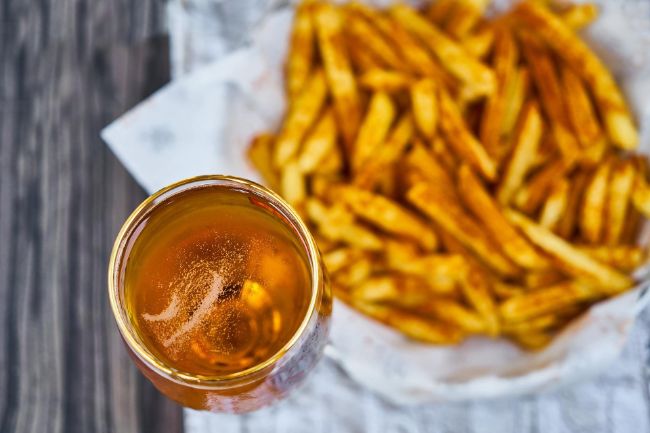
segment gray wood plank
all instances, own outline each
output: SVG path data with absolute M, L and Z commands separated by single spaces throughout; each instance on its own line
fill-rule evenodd
M 106 295 L 106 265 L 113 239 L 125 217 L 145 195 L 98 138 L 99 129 L 168 80 L 168 47 L 165 38 L 145 39 L 162 31 L 162 2 L 147 0 L 114 0 L 98 2 L 89 0 L 4 0 L 0 5 L 0 221 L 0 432 L 177 432 L 181 430 L 181 409 L 153 389 L 129 361 L 116 331 Z

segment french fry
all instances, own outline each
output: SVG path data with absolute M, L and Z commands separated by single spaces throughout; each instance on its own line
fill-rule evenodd
M 413 136 L 414 129 L 412 116 L 407 113 L 400 118 L 388 135 L 387 139 L 379 149 L 374 157 L 369 159 L 364 166 L 360 167 L 354 177 L 353 181 L 355 185 L 362 188 L 371 189 L 376 183 L 384 169 L 396 160 L 402 153 Z
M 542 208 L 539 220 L 540 225 L 552 231 L 556 231 L 556 228 L 565 214 L 567 206 L 570 188 L 568 181 L 562 179 L 553 185 L 546 199 Z
M 311 174 L 319 174 L 326 175 L 326 177 L 333 177 L 340 176 L 341 171 L 343 166 L 343 160 L 342 153 L 338 146 L 333 146 L 330 150 L 328 154 L 324 156 L 320 164 L 314 167 Z
M 563 308 L 570 307 L 581 302 L 594 299 L 601 296 L 599 292 L 594 290 L 587 285 L 576 280 L 572 280 L 527 292 L 519 296 L 508 299 L 499 306 L 499 311 L 504 321 L 509 322 L 525 321 L 537 317 L 548 314 Z
M 486 323 L 486 331 L 488 335 L 495 336 L 499 334 L 500 330 L 499 318 L 494 300 L 492 296 L 491 284 L 482 264 L 478 262 L 460 242 L 448 233 L 444 232 L 440 233 L 442 242 L 449 251 L 454 253 L 461 254 L 469 264 L 468 271 L 463 274 L 463 278 L 461 282 L 461 287 L 463 294 L 469 303 L 476 311 L 480 313 Z
M 360 122 L 361 112 L 359 96 L 356 81 L 351 69 L 342 33 L 342 21 L 340 10 L 330 4 L 320 3 L 315 6 L 314 14 L 320 51 L 330 91 L 333 97 L 335 110 L 339 122 L 341 133 L 347 146 L 351 146 L 354 141 Z
M 495 89 L 495 77 L 491 70 L 466 53 L 457 43 L 450 39 L 413 9 L 403 4 L 395 4 L 389 10 L 390 15 L 416 35 L 437 57 L 444 68 L 466 86 L 472 89 L 472 94 L 478 97 L 491 94 Z
M 416 142 L 407 155 L 405 159 L 406 163 L 411 167 L 415 168 L 422 176 L 422 178 L 438 186 L 440 190 L 452 196 L 455 196 L 455 184 L 449 173 L 442 165 L 439 160 L 426 149 L 422 143 Z
M 403 69 L 403 61 L 400 57 L 399 53 L 382 35 L 380 31 L 369 23 L 362 17 L 357 14 L 347 14 L 346 31 L 355 38 L 358 44 L 363 46 L 364 50 L 368 50 L 386 67 L 399 71 Z
M 530 215 L 536 211 L 546 198 L 548 193 L 556 182 L 564 176 L 567 170 L 563 159 L 559 159 L 548 163 L 534 174 L 527 183 L 521 186 L 515 195 L 514 202 L 517 208 Z
M 353 262 L 364 256 L 364 251 L 348 247 L 340 247 L 323 254 L 323 261 L 329 273 L 334 273 L 344 268 Z
M 323 113 L 313 129 L 305 139 L 303 146 L 298 157 L 298 166 L 302 172 L 307 173 L 314 171 L 323 160 L 329 155 L 335 153 L 337 135 L 336 124 L 333 111 L 327 108 Z
M 499 251 L 474 220 L 466 214 L 462 208 L 451 200 L 448 195 L 442 191 L 435 185 L 421 183 L 412 187 L 407 194 L 407 199 L 465 246 L 479 256 L 483 261 L 500 274 L 507 275 L 513 275 L 518 273 L 518 269 L 505 257 Z
M 437 0 L 432 2 L 428 8 L 427 7 L 426 15 L 435 25 L 439 26 L 443 26 L 446 22 L 451 13 L 457 4 L 457 0 Z
M 418 316 L 390 306 L 373 304 L 364 302 L 354 302 L 353 306 L 368 315 L 396 329 L 408 337 L 420 341 L 436 344 L 453 344 L 457 343 L 463 339 L 464 334 L 461 330 L 454 326 Z
M 603 294 L 615 294 L 629 288 L 633 285 L 632 279 L 609 266 L 595 260 L 553 233 L 530 220 L 521 214 L 508 209 L 506 216 L 513 224 L 517 225 L 532 242 L 562 265 L 566 271 L 579 278 L 587 278 L 597 284 Z
M 582 236 L 586 242 L 593 244 L 599 243 L 603 236 L 603 232 L 605 224 L 605 213 L 609 180 L 613 162 L 611 160 L 598 167 L 585 190 L 579 223 Z
M 525 101 L 529 85 L 529 76 L 528 69 L 523 67 L 518 67 L 517 72 L 507 84 L 505 94 L 506 102 L 503 116 L 502 133 L 505 137 L 510 137 L 515 129 L 516 123 Z
M 543 110 L 550 121 L 551 129 L 558 147 L 567 166 L 571 166 L 579 157 L 579 146 L 571 130 L 563 101 L 562 92 L 556 67 L 550 54 L 543 45 L 534 35 L 528 32 L 520 32 L 519 37 L 524 55 L 530 68 L 534 83 L 540 96 Z
M 290 204 L 294 206 L 300 205 L 306 199 L 306 180 L 298 164 L 295 160 L 291 160 L 283 166 L 281 171 L 280 186 L 280 192 L 284 199 Z
M 642 265 L 645 259 L 645 254 L 642 248 L 637 246 L 619 245 L 617 246 L 586 246 L 580 247 L 580 250 L 587 254 L 595 259 L 626 272 L 630 272 Z
M 297 7 L 291 34 L 289 52 L 286 64 L 286 77 L 287 89 L 290 99 L 294 99 L 299 95 L 302 88 L 307 81 L 314 62 L 314 48 L 315 42 L 314 31 L 311 13 L 312 6 L 310 2 L 303 2 Z
M 577 4 L 571 5 L 558 13 L 559 16 L 566 26 L 574 30 L 579 30 L 591 24 L 599 15 L 599 10 L 597 5 L 593 3 L 584 3 L 582 4 Z
M 638 171 L 635 179 L 634 188 L 632 196 L 632 201 L 637 210 L 648 218 L 650 218 L 650 186 L 647 181 L 644 174 L 640 171 Z
M 252 141 L 247 151 L 247 157 L 260 174 L 267 186 L 273 190 L 277 190 L 279 183 L 279 176 L 272 163 L 273 146 L 275 138 L 272 134 L 258 134 Z
M 542 120 L 536 105 L 532 102 L 527 104 L 522 114 L 522 119 L 516 139 L 512 155 L 507 163 L 501 180 L 498 186 L 496 195 L 499 201 L 503 205 L 508 205 L 517 189 L 521 184 L 528 170 L 532 163 L 535 152 L 539 145 L 542 133 Z
M 378 92 L 373 95 L 367 112 L 354 143 L 353 151 L 352 166 L 354 171 L 358 170 L 377 150 L 384 140 L 394 119 L 395 113 L 395 108 L 388 94 L 382 92 Z
M 513 262 L 527 269 L 542 269 L 549 266 L 548 261 L 537 252 L 529 242 L 516 231 L 503 215 L 498 205 L 488 193 L 478 179 L 467 165 L 462 165 L 459 171 L 459 190 L 464 203 L 483 224 L 492 237 L 499 242 L 501 248 Z
M 325 101 L 327 93 L 327 87 L 324 74 L 321 70 L 315 70 L 303 87 L 299 94 L 291 105 L 290 110 L 285 121 L 282 129 L 276 140 L 273 162 L 278 169 L 288 162 L 298 151 L 302 141 L 311 126 L 317 118 Z
M 438 101 L 436 93 L 436 85 L 433 79 L 425 78 L 414 83 L 410 88 L 410 93 L 413 113 L 416 125 L 423 136 L 430 140 L 433 138 L 436 132 L 438 119 Z
M 437 293 L 446 295 L 455 293 L 458 283 L 462 282 L 464 274 L 467 272 L 467 264 L 465 260 L 461 255 L 455 254 L 430 254 L 422 256 L 418 255 L 413 256 L 405 260 L 395 258 L 395 253 L 388 255 L 388 268 L 405 274 L 417 276 L 427 281 L 431 290 Z
M 609 245 L 614 245 L 620 242 L 622 233 L 627 220 L 628 209 L 634 186 L 635 174 L 635 167 L 631 160 L 621 160 L 614 165 L 611 171 L 607 194 L 607 202 L 605 216 L 606 223 L 604 227 L 604 242 Z
M 367 280 L 373 272 L 373 261 L 367 256 L 362 256 L 351 263 L 346 267 L 333 274 L 332 279 L 339 285 L 349 288 L 353 288 Z M 352 289 L 352 293 L 354 294 L 354 289 Z
M 373 70 L 377 70 L 383 67 L 380 61 L 375 58 L 373 54 L 369 51 L 358 41 L 347 39 L 346 41 L 346 45 L 348 49 L 348 55 L 350 59 L 350 63 L 357 72 L 362 74 Z
M 508 299 L 512 297 L 519 296 L 527 290 L 526 287 L 519 285 L 505 282 L 496 278 L 491 284 L 492 291 L 498 300 L 503 300 Z
M 383 276 L 370 278 L 359 284 L 352 291 L 352 296 L 357 299 L 367 302 L 376 303 L 390 303 L 402 307 L 417 307 L 426 303 L 431 297 L 431 292 L 426 283 L 419 278 L 410 276 Z
M 586 89 L 581 79 L 572 71 L 565 66 L 562 70 L 562 91 L 565 99 L 568 115 L 577 136 L 583 149 L 587 148 L 604 138 L 595 112 Z
M 503 323 L 503 332 L 506 334 L 527 334 L 538 331 L 542 331 L 555 326 L 563 320 L 560 317 L 554 313 L 549 313 L 544 315 L 538 316 L 528 320 L 513 322 L 507 322 Z
M 542 349 L 546 347 L 551 343 L 552 339 L 552 334 L 545 332 L 540 331 L 532 333 L 521 333 L 508 336 L 517 344 L 526 350 L 531 351 L 537 351 Z
M 489 156 L 481 144 L 472 134 L 467 127 L 458 110 L 453 101 L 447 93 L 441 89 L 439 93 L 440 111 L 440 127 L 447 140 L 457 155 L 463 158 L 476 169 L 485 178 L 489 180 L 494 180 L 496 176 L 496 168 L 494 162 Z
M 600 60 L 574 32 L 564 24 L 562 20 L 546 9 L 531 2 L 522 2 L 515 9 L 515 15 L 542 37 L 569 66 L 583 77 L 590 87 L 612 143 L 624 149 L 634 149 L 638 143 L 638 132 L 623 96 L 610 73 Z
M 453 300 L 442 298 L 436 298 L 425 303 L 417 308 L 418 313 L 433 317 L 440 320 L 454 325 L 469 333 L 484 333 L 486 329 L 486 324 L 482 317 Z
M 567 279 L 567 277 L 558 271 L 552 268 L 541 271 L 529 273 L 524 276 L 523 281 L 524 285 L 526 289 L 535 289 L 552 285 L 558 283 Z
M 456 172 L 459 165 L 458 159 L 455 156 L 450 150 L 448 145 L 447 145 L 442 137 L 438 136 L 431 142 L 431 150 L 433 154 L 442 166 L 451 176 Z
M 481 141 L 490 157 L 494 160 L 500 160 L 505 152 L 502 145 L 502 133 L 504 129 L 504 116 L 508 102 L 506 93 L 511 81 L 515 79 L 517 71 L 518 54 L 517 47 L 510 29 L 505 26 L 497 26 L 495 32 L 495 40 L 493 58 L 493 62 L 496 78 L 496 91 L 488 97 L 481 121 L 480 130 Z
M 360 77 L 359 82 L 361 86 L 369 89 L 375 92 L 396 92 L 408 88 L 413 81 L 411 76 L 402 72 L 395 71 L 376 68 L 374 68 L 367 71 Z
M 466 36 L 478 23 L 480 20 L 483 12 L 481 8 L 478 8 L 474 2 L 460 0 L 457 4 L 444 26 L 444 31 L 454 39 L 459 40 Z
M 370 251 L 379 250 L 383 247 L 383 242 L 376 234 L 355 222 L 353 215 L 344 208 L 340 206 L 330 209 L 317 199 L 311 198 L 306 201 L 306 211 L 308 218 L 317 225 L 322 236 L 332 241 L 340 241 L 357 248 Z
M 376 194 L 352 186 L 342 187 L 339 193 L 341 200 L 349 206 L 356 215 L 390 233 L 407 237 L 417 242 L 426 250 L 432 250 L 436 249 L 438 242 L 435 232 L 423 221 L 417 216 L 391 200 Z
M 494 42 L 494 32 L 492 26 L 484 26 L 472 34 L 467 36 L 460 42 L 464 50 L 470 55 L 477 59 L 483 59 L 490 51 Z

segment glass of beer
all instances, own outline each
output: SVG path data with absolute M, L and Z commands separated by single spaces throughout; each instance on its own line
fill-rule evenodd
M 331 292 L 314 239 L 296 212 L 275 193 L 251 181 L 228 176 L 203 176 L 182 181 L 161 190 L 144 201 L 126 221 L 118 235 L 110 259 L 108 280 L 110 302 L 119 330 L 131 356 L 144 375 L 164 394 L 185 406 L 197 409 L 238 413 L 254 410 L 284 397 L 303 380 L 319 360 L 327 340 L 331 310 Z

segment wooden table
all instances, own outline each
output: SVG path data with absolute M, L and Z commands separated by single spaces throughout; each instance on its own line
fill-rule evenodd
M 123 220 L 145 196 L 97 135 L 102 127 L 168 80 L 168 46 L 166 38 L 159 35 L 163 25 L 164 3 L 153 0 L 1 0 L 0 13 L 0 433 L 24 432 L 178 432 L 182 430 L 181 408 L 158 394 L 134 368 L 121 345 L 106 297 L 106 268 L 110 247 Z

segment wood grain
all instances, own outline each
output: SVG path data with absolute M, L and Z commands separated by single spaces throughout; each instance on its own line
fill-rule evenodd
M 169 79 L 166 37 L 149 38 L 162 30 L 163 3 L 150 0 L 2 0 L 0 8 L 0 432 L 179 432 L 182 424 L 180 408 L 158 394 L 135 369 L 124 351 L 111 315 L 106 294 L 106 265 L 113 239 L 125 217 L 145 196 L 97 135 L 102 127 Z

